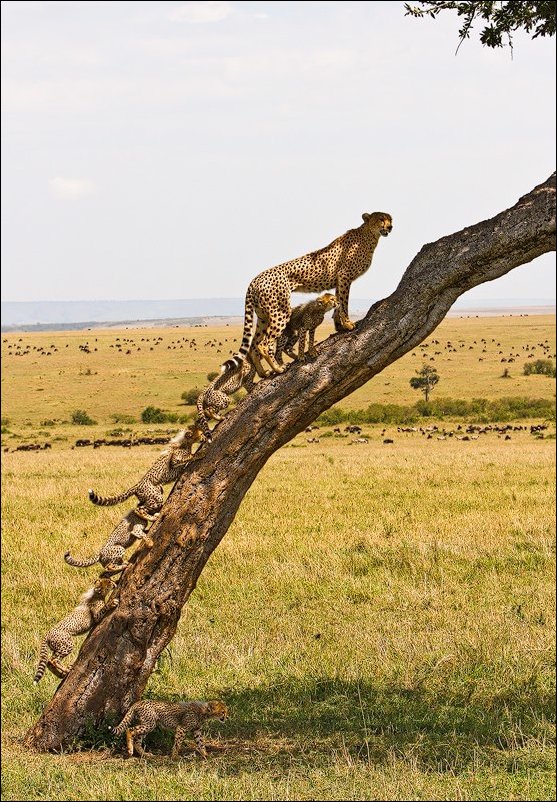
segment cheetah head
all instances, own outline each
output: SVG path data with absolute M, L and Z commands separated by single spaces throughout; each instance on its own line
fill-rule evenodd
M 318 302 L 325 310 L 329 310 L 338 306 L 338 302 L 335 295 L 329 293 L 325 293 L 317 299 Z
M 225 703 L 221 701 L 217 700 L 212 700 L 207 703 L 207 712 L 209 716 L 217 718 L 224 723 L 228 717 L 228 709 Z
M 205 439 L 205 435 L 202 429 L 196 423 L 188 428 L 190 432 L 191 437 L 194 443 L 197 442 L 201 442 Z
M 203 431 L 197 422 L 180 431 L 173 439 L 171 442 L 171 447 L 178 448 L 186 448 L 189 446 L 191 448 L 194 444 L 203 442 L 206 438 Z
M 387 236 L 391 232 L 393 227 L 392 222 L 392 218 L 390 214 L 381 212 L 376 212 L 369 214 L 363 212 L 362 217 L 365 223 L 367 223 L 373 227 L 378 229 L 381 236 Z
M 104 577 L 95 581 L 94 585 L 95 593 L 99 596 L 106 597 L 110 593 L 116 588 L 116 584 L 113 580 L 109 578 Z

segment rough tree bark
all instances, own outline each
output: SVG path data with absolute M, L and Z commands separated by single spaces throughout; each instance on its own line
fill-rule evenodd
M 555 248 L 555 173 L 510 208 L 491 218 L 423 247 L 411 263 L 394 293 L 373 306 L 354 331 L 335 335 L 320 344 L 316 361 L 291 368 L 284 374 L 263 381 L 226 416 L 200 458 L 191 463 L 173 489 L 151 533 L 155 542 L 153 549 L 136 551 L 137 557 L 123 575 L 118 587 L 119 607 L 92 630 L 84 642 L 72 670 L 59 687 L 37 723 L 27 732 L 24 744 L 42 751 L 59 750 L 79 734 L 88 719 L 100 722 L 107 714 L 119 715 L 142 694 L 157 659 L 175 633 L 183 606 L 189 597 L 206 562 L 227 531 L 247 490 L 270 456 L 329 408 L 424 340 L 438 325 L 458 297 L 470 288 L 495 279 Z M 375 257 L 380 260 L 387 241 L 381 243 Z

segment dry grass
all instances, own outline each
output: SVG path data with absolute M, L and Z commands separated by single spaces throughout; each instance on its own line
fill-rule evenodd
M 210 725 L 211 754 L 204 763 L 188 749 L 179 765 L 168 760 L 169 733 L 157 731 L 146 741 L 153 755 L 145 760 L 125 761 L 103 732 L 89 732 L 80 752 L 58 756 L 30 754 L 19 743 L 56 688 L 50 673 L 35 690 L 32 683 L 41 637 L 72 605 L 97 574 L 95 569 L 73 569 L 62 562 L 65 549 L 84 556 L 97 550 L 126 507 L 99 510 L 87 501 L 88 486 L 114 493 L 141 475 L 159 448 L 71 450 L 60 441 L 52 451 L 3 455 L 3 799 L 531 799 L 554 799 L 555 675 L 555 558 L 554 439 L 535 440 L 527 431 L 513 432 L 510 442 L 492 432 L 475 441 L 429 440 L 419 434 L 390 432 L 395 443 L 383 445 L 380 429 L 368 426 L 369 444 L 353 444 L 350 437 L 331 437 L 309 444 L 304 433 L 272 457 L 250 489 L 228 533 L 204 570 L 170 647 L 163 654 L 146 692 L 157 697 L 225 698 L 232 712 L 228 723 Z M 52 408 L 83 406 L 101 419 L 100 407 L 78 402 L 68 383 L 50 387 Z M 105 392 L 112 400 L 126 396 L 113 375 Z M 31 433 L 44 410 L 28 408 Z M 5 362 L 5 380 L 12 380 L 12 365 L 30 357 Z M 469 397 L 477 395 L 473 371 L 468 376 Z M 540 320 L 532 317 L 514 319 L 520 327 Z M 475 320 L 445 322 L 456 327 L 473 325 Z M 143 405 L 153 403 L 147 380 Z M 204 376 L 214 365 L 205 363 L 197 372 Z

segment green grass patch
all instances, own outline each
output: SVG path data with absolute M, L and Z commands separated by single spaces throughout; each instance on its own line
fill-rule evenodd
M 439 397 L 428 401 L 420 400 L 412 405 L 382 404 L 378 403 L 370 404 L 366 409 L 346 410 L 339 406 L 335 406 L 320 415 L 316 422 L 322 425 L 337 425 L 343 423 L 370 424 L 412 425 L 432 419 L 437 420 L 449 419 L 477 423 L 490 423 L 543 418 L 551 421 L 555 421 L 555 402 L 550 399 L 522 397 L 504 397 L 499 399 L 475 398 L 470 400 Z

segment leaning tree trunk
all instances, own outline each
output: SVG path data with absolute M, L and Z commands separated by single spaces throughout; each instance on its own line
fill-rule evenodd
M 411 263 L 393 295 L 375 304 L 354 331 L 333 336 L 320 344 L 314 362 L 293 366 L 285 373 L 263 381 L 229 413 L 214 434 L 213 442 L 204 446 L 201 457 L 188 465 L 184 474 L 173 489 L 151 531 L 155 543 L 151 550 L 142 549 L 123 575 L 118 587 L 119 606 L 86 637 L 72 670 L 59 687 L 37 723 L 26 733 L 25 745 L 44 751 L 60 749 L 81 732 L 87 718 L 99 722 L 108 714 L 118 715 L 142 695 L 157 658 L 175 634 L 183 605 L 193 591 L 201 571 L 230 526 L 244 496 L 269 457 L 335 403 L 351 393 L 418 344 L 437 327 L 457 298 L 472 287 L 499 277 L 542 254 L 555 249 L 555 173 L 509 209 L 492 218 L 424 246 Z M 378 259 L 387 242 L 380 244 Z

